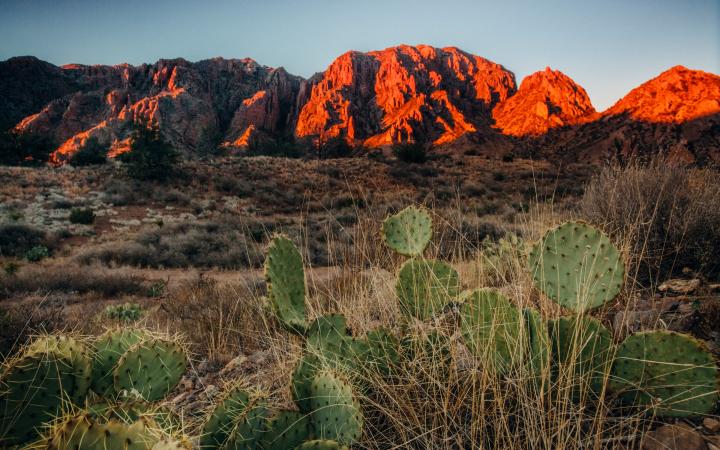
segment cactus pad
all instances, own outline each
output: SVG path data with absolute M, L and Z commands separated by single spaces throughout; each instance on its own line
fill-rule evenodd
M 399 254 L 407 256 L 417 256 L 421 255 L 431 239 L 433 231 L 432 220 L 429 214 L 424 208 L 419 208 L 414 206 L 410 206 L 396 214 L 385 219 L 382 226 L 382 235 L 387 246 Z
M 363 423 L 363 418 L 359 403 L 354 393 L 350 382 L 336 372 L 328 370 L 320 370 L 315 376 L 311 385 L 312 397 L 311 396 L 312 416 L 316 434 L 323 439 L 331 439 L 346 444 L 352 444 L 358 441 L 362 435 Z
M 301 411 L 306 412 L 311 411 L 311 405 L 310 401 L 312 394 L 311 389 L 311 385 L 316 373 L 321 365 L 320 360 L 315 354 L 306 353 L 297 363 L 292 375 L 291 384 L 292 395 L 293 399 Z
M 127 328 L 123 328 L 116 330 L 109 330 L 97 339 L 94 346 L 94 353 L 92 369 L 92 378 L 91 389 L 99 395 L 107 396 L 113 394 L 113 370 L 117 362 L 128 349 L 148 337 L 147 333 L 143 330 Z
M 304 443 L 295 448 L 295 450 L 349 450 L 349 447 L 339 444 L 335 441 L 329 440 L 312 440 Z
M 223 450 L 242 450 L 261 449 L 261 441 L 266 433 L 266 424 L 268 412 L 264 397 L 259 395 L 251 395 L 247 405 L 236 418 L 234 426 L 226 442 L 222 447 Z
M 111 421 L 105 423 L 96 421 L 85 415 L 81 415 L 61 422 L 54 427 L 48 446 L 48 450 L 64 450 L 68 449 L 81 450 L 105 450 L 112 449 L 135 450 L 150 450 L 157 441 L 147 430 L 144 423 L 140 421 L 130 424 Z
M 301 254 L 290 239 L 284 236 L 275 236 L 270 244 L 265 262 L 265 274 L 268 291 L 268 297 L 276 315 L 283 325 L 292 331 L 303 332 L 307 326 L 305 299 L 305 277 L 302 258 Z
M 513 363 L 522 351 L 522 347 L 520 340 L 520 311 L 503 295 L 497 291 L 488 289 L 478 289 L 465 294 L 461 297 L 464 301 L 461 307 L 461 327 L 464 341 L 472 353 L 477 357 L 490 362 L 498 373 L 507 373 Z
M 282 410 L 277 412 L 268 420 L 267 431 L 263 437 L 262 448 L 265 450 L 285 450 L 294 448 L 306 441 L 312 436 L 312 427 L 309 416 L 296 411 Z
M 345 316 L 338 314 L 329 314 L 318 318 L 310 324 L 307 333 L 307 348 L 309 352 L 320 356 L 330 360 L 337 360 L 348 354 L 349 333 L 347 329 Z
M 429 318 L 441 310 L 452 300 L 457 297 L 459 290 L 459 279 L 457 271 L 445 262 L 415 258 L 406 261 L 399 271 L 396 289 L 400 302 L 401 311 L 405 314 L 424 320 Z
M 0 381 L 2 388 L 0 395 L 0 445 L 4 447 L 16 443 L 23 443 L 35 438 L 41 425 L 53 419 L 55 414 L 68 402 L 77 404 L 81 402 L 87 392 L 90 383 L 91 359 L 84 345 L 71 337 L 51 335 L 37 339 L 18 357 L 10 361 L 3 369 Z
M 627 403 L 648 408 L 654 415 L 681 417 L 711 413 L 717 403 L 720 373 L 712 355 L 706 350 L 701 342 L 689 336 L 669 331 L 651 331 L 631 335 L 620 345 L 613 363 L 611 386 L 614 390 L 621 392 L 621 398 Z
M 200 448 L 219 448 L 225 443 L 232 432 L 236 422 L 250 402 L 250 394 L 245 390 L 240 387 L 235 387 L 228 390 L 212 410 L 205 422 L 200 440 Z
M 624 265 L 618 249 L 605 234 L 590 225 L 580 222 L 568 222 L 548 231 L 539 243 L 532 248 L 529 257 L 529 263 L 535 286 L 561 306 L 577 311 L 583 311 L 599 307 L 615 298 L 621 290 L 624 280 Z
M 609 371 L 612 353 L 612 336 L 599 320 L 586 316 L 580 317 L 562 317 L 549 323 L 549 328 L 552 346 L 553 361 L 560 372 L 561 376 L 570 377 L 571 384 L 575 387 L 573 397 L 580 397 L 589 392 L 600 393 L 606 376 Z
M 551 351 L 551 347 L 547 324 L 538 311 L 533 308 L 525 308 L 523 312 L 528 340 L 528 350 L 529 352 L 528 359 L 531 370 L 534 375 L 540 377 L 544 373 L 550 362 Z
M 352 348 L 359 363 L 357 365 L 360 369 L 368 370 L 372 373 L 379 373 L 386 376 L 390 375 L 400 362 L 400 356 L 398 352 L 399 343 L 395 336 L 383 328 L 380 328 L 369 331 L 364 339 L 356 339 L 353 341 Z
M 113 371 L 114 387 L 117 392 L 124 390 L 137 390 L 144 399 L 150 401 L 156 401 L 166 396 L 179 382 L 186 369 L 187 359 L 185 352 L 179 344 L 173 341 L 154 338 L 139 342 L 126 351 L 117 363 Z

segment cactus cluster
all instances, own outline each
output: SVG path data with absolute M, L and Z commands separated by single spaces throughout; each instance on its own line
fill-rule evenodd
M 149 401 L 161 400 L 176 385 L 185 369 L 186 356 L 180 345 L 169 337 L 161 337 L 141 329 L 119 329 L 108 331 L 93 342 L 64 335 L 48 335 L 37 338 L 3 366 L 0 381 L 0 445 L 7 446 L 25 443 L 38 439 L 48 424 L 54 423 L 49 436 L 44 437 L 50 448 L 114 448 L 115 439 L 130 439 L 137 443 L 136 448 L 151 448 L 140 441 L 132 438 L 140 427 L 133 425 L 150 410 L 149 406 L 140 408 L 140 400 L 132 406 L 105 402 L 92 404 L 95 399 L 104 398 L 112 399 L 129 390 Z M 78 439 L 82 440 L 82 446 L 75 446 Z M 105 437 L 95 434 L 102 429 Z M 100 420 L 111 415 L 112 420 Z M 76 413 L 84 407 L 86 412 Z

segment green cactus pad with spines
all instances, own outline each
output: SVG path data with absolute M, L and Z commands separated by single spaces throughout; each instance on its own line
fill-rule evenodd
M 273 238 L 270 244 L 265 262 L 265 274 L 269 299 L 276 315 L 282 324 L 292 331 L 300 333 L 304 332 L 307 326 L 305 299 L 305 277 L 302 256 L 291 240 L 285 236 L 280 235 Z
M 99 395 L 108 396 L 115 394 L 113 383 L 113 371 L 117 363 L 124 353 L 131 347 L 149 337 L 147 332 L 139 329 L 125 328 L 115 330 L 109 330 L 99 337 L 95 342 L 93 360 L 91 389 Z
M 312 440 L 304 443 L 295 448 L 295 450 L 349 450 L 349 447 L 340 444 L 335 441 L 331 440 Z
M 222 447 L 228 439 L 233 430 L 236 423 L 251 402 L 251 394 L 240 386 L 236 386 L 227 390 L 213 408 L 205 422 L 200 439 L 200 447 L 204 449 L 217 449 Z
M 590 225 L 580 222 L 567 222 L 547 232 L 543 238 L 532 249 L 529 256 L 529 264 L 535 286 L 551 299 L 562 306 L 579 312 L 599 307 L 615 298 L 623 287 L 625 270 L 619 250 L 604 233 Z
M 309 416 L 300 412 L 287 410 L 281 410 L 274 413 L 269 420 L 267 424 L 267 431 L 264 435 L 262 441 L 262 446 L 263 450 L 285 450 L 294 448 L 311 438 L 312 434 L 312 425 Z
M 181 440 L 170 438 L 163 438 L 152 446 L 151 450 L 192 450 L 192 444 L 185 440 Z
M 650 413 L 661 416 L 684 417 L 711 413 L 717 403 L 720 373 L 712 354 L 705 349 L 703 344 L 690 336 L 669 331 L 649 331 L 631 335 L 620 345 L 614 359 L 610 384 L 613 391 L 619 391 L 624 402 L 641 407 L 647 408 Z
M 432 237 L 433 231 L 433 226 L 431 217 L 425 209 L 413 206 L 409 206 L 396 214 L 385 219 L 382 226 L 382 235 L 387 246 L 399 254 L 407 256 L 418 256 L 422 254 Z
M 70 404 L 80 404 L 88 391 L 91 371 L 91 358 L 89 352 L 81 342 L 66 336 L 45 336 L 37 339 L 23 351 L 21 355 L 9 361 L 3 369 L 0 378 L 0 443 L 3 447 L 28 441 L 36 438 L 43 423 L 51 421 L 57 413 Z
M 166 396 L 179 382 L 186 369 L 187 357 L 181 345 L 174 341 L 156 338 L 151 338 L 140 342 L 128 349 L 118 361 L 113 371 L 114 388 L 116 392 L 136 390 L 146 401 L 157 401 Z
M 428 319 L 438 312 L 442 311 L 447 304 L 456 298 L 459 292 L 459 279 L 457 271 L 445 262 L 415 258 L 406 261 L 402 266 L 399 272 L 396 287 L 396 292 L 400 302 L 401 311 L 405 314 L 424 320 Z
M 330 439 L 345 444 L 353 444 L 361 438 L 363 426 L 363 417 L 359 402 L 354 393 L 351 383 L 340 374 L 330 370 L 322 370 L 317 372 L 311 385 L 312 397 L 311 396 L 312 419 L 317 437 L 324 439 Z
M 108 421 L 113 420 L 125 423 L 132 423 L 142 418 L 151 420 L 162 430 L 166 432 L 178 433 L 182 432 L 183 426 L 181 419 L 177 414 L 170 409 L 164 406 L 152 404 L 144 400 L 137 398 L 128 398 L 120 401 L 106 400 L 90 404 L 87 408 L 87 414 L 92 418 L 97 420 Z
M 600 393 L 606 377 L 609 372 L 613 348 L 612 337 L 608 329 L 597 319 L 587 316 L 574 316 L 570 317 L 562 317 L 557 320 L 550 321 L 548 325 L 552 346 L 552 358 L 556 370 L 563 370 L 566 376 L 571 376 L 574 389 L 573 396 L 577 398 L 591 392 L 596 394 Z
M 321 367 L 320 359 L 315 354 L 306 353 L 298 361 L 291 378 L 291 389 L 293 399 L 301 411 L 306 412 L 311 412 L 311 407 L 310 399 L 312 395 L 311 388 L 312 381 L 316 373 Z
M 399 344 L 397 338 L 384 328 L 378 328 L 368 332 L 364 339 L 353 339 L 352 348 L 358 362 L 357 366 L 362 369 L 375 373 L 379 373 L 385 376 L 389 376 L 400 363 Z
M 536 376 L 541 376 L 550 363 L 551 353 L 551 344 L 547 324 L 538 311 L 533 308 L 524 308 L 523 313 L 528 340 L 528 348 L 529 352 L 528 359 L 532 373 Z
M 47 446 L 48 450 L 107 450 L 111 449 L 134 450 L 151 450 L 156 443 L 158 439 L 148 432 L 145 425 L 141 420 L 131 424 L 127 424 L 115 421 L 103 422 L 96 421 L 85 415 L 81 415 L 61 422 L 54 427 Z
M 263 396 L 257 395 L 251 395 L 248 404 L 235 419 L 234 426 L 227 440 L 221 448 L 223 450 L 249 450 L 262 449 L 262 440 L 266 434 L 266 427 L 268 416 L 268 410 Z
M 347 356 L 349 351 L 348 347 L 350 339 L 345 317 L 340 314 L 329 314 L 318 318 L 309 325 L 307 332 L 307 350 L 311 353 L 318 355 L 330 360 L 337 360 Z
M 495 371 L 502 374 L 507 373 L 519 356 L 518 350 L 523 348 L 520 342 L 520 330 L 521 322 L 519 309 L 510 303 L 508 299 L 498 291 L 487 289 L 478 289 L 462 295 L 461 318 L 461 328 L 464 341 L 468 348 L 475 356 L 491 363 Z

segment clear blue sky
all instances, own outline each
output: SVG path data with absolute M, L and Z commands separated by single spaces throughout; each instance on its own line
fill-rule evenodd
M 519 82 L 525 76 L 548 65 L 563 71 L 587 89 L 595 106 L 601 110 L 611 105 L 630 89 L 670 67 L 679 64 L 720 74 L 720 0 L 545 0 L 541 1 L 403 0 L 265 0 L 261 1 L 117 0 L 0 0 L 0 61 L 16 55 L 33 55 L 56 64 L 75 63 L 104 64 L 153 62 L 160 58 L 182 57 L 197 60 L 215 56 L 250 57 L 268 66 L 284 66 L 288 71 L 306 77 L 325 68 L 337 56 L 350 49 L 365 51 L 384 48 L 402 43 L 457 47 L 500 63 L 515 73 Z

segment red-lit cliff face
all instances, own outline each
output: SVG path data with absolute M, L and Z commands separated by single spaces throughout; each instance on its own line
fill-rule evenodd
M 597 114 L 585 90 L 560 71 L 552 70 L 548 67 L 543 71 L 536 72 L 528 76 L 523 80 L 517 93 L 499 104 L 492 112 L 497 126 L 504 134 L 516 136 L 537 136 L 546 133 L 549 129 L 587 122 L 595 118 Z
M 492 107 L 514 93 L 516 87 L 513 74 L 497 64 L 454 48 L 439 49 L 427 46 L 399 46 L 369 53 L 349 52 L 336 59 L 313 85 L 307 101 L 300 110 L 295 129 L 296 136 L 310 136 L 325 140 L 334 137 L 342 137 L 353 143 L 374 147 L 405 141 L 432 142 L 436 144 L 447 143 L 489 125 Z
M 177 148 L 190 154 L 209 150 L 218 144 L 232 147 L 239 137 L 245 135 L 247 140 L 254 133 L 277 133 L 286 126 L 287 116 L 293 107 L 301 79 L 290 75 L 282 69 L 274 69 L 259 65 L 251 60 L 228 60 L 217 58 L 194 63 L 183 60 L 161 60 L 152 65 L 87 66 L 69 65 L 61 68 L 62 77 L 78 87 L 76 92 L 54 99 L 38 112 L 23 119 L 15 128 L 17 132 L 50 136 L 59 145 L 52 158 L 54 162 L 62 162 L 83 147 L 89 138 L 95 138 L 103 145 L 110 146 L 110 154 L 117 154 L 127 149 L 127 138 L 136 124 L 157 126 L 165 139 Z

